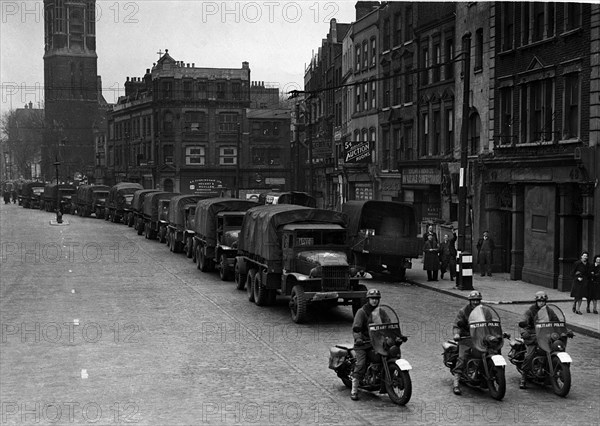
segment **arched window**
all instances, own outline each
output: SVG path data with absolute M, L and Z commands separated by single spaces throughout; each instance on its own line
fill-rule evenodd
M 469 141 L 469 155 L 476 155 L 480 152 L 481 126 L 480 116 L 477 112 L 473 112 L 469 118 L 469 133 L 468 137 Z

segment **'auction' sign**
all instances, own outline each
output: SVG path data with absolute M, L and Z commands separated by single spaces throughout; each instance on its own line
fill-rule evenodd
M 344 153 L 345 163 L 356 163 L 371 162 L 371 150 L 370 145 L 368 141 L 346 141 L 344 144 Z

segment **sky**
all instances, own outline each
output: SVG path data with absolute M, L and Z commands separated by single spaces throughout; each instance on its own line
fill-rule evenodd
M 98 0 L 96 7 L 96 50 L 98 57 L 98 73 L 102 78 L 103 94 L 108 103 L 114 103 L 124 91 L 123 87 L 127 77 L 141 77 L 159 58 L 158 52 L 167 49 L 174 59 L 200 67 L 241 68 L 243 61 L 250 62 L 251 80 L 273 84 L 286 91 L 302 88 L 305 67 L 321 45 L 321 41 L 328 33 L 330 19 L 334 18 L 340 23 L 350 23 L 355 19 L 354 1 L 244 1 L 145 0 L 131 1 Z M 0 67 L 1 95 L 0 112 L 18 108 L 31 101 L 35 108 L 43 102 L 43 66 L 44 42 L 43 1 L 14 1 L 0 0 Z

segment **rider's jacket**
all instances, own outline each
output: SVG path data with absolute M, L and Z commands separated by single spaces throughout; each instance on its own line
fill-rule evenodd
M 531 334 L 535 334 L 535 319 L 540 309 L 537 305 L 537 303 L 532 304 L 524 314 L 522 321 L 520 321 L 518 325 L 522 328 L 527 332 Z
M 468 319 L 475 306 L 472 306 L 470 302 L 468 305 L 460 309 L 455 320 L 453 328 L 453 334 L 458 334 L 462 337 L 466 337 L 470 336 Z
M 354 347 L 357 349 L 367 349 L 371 347 L 369 334 L 368 331 L 368 325 L 375 323 L 389 323 L 390 321 L 389 317 L 386 312 L 380 309 L 379 306 L 375 307 L 371 306 L 368 302 L 358 310 L 355 316 L 352 329 L 355 343 Z M 356 342 L 362 340 L 363 344 L 356 346 Z

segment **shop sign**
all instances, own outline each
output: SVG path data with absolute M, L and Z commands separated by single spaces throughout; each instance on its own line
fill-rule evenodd
M 402 184 L 414 184 L 437 185 L 441 185 L 441 174 L 439 169 L 427 168 L 408 168 L 402 170 Z
M 332 153 L 332 144 L 331 140 L 322 138 L 313 139 L 312 144 L 312 152 L 313 158 L 319 158 L 330 157 Z
M 371 152 L 370 143 L 367 141 L 346 141 L 344 144 L 344 163 L 360 163 L 371 162 Z
M 225 189 L 221 180 L 217 179 L 203 178 L 194 178 L 189 180 L 188 188 L 189 192 L 188 193 L 201 195 L 213 192 L 219 192 L 223 189 Z

